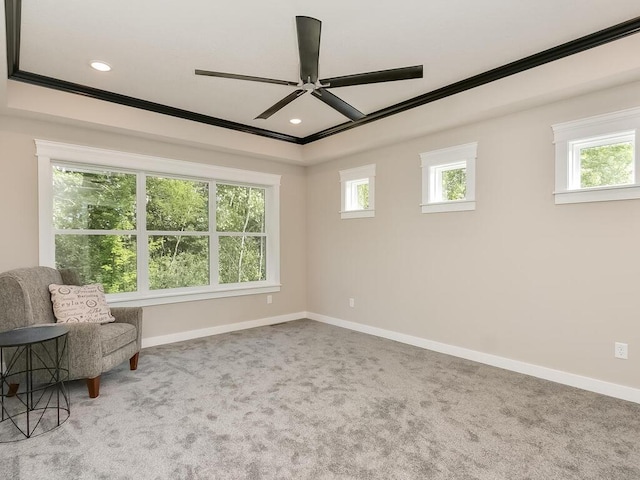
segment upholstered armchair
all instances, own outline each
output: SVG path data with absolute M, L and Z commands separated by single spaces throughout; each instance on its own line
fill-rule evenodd
M 68 336 L 69 360 L 69 380 L 86 379 L 89 395 L 92 399 L 99 395 L 100 381 L 101 374 L 129 359 L 131 370 L 136 370 L 141 343 L 142 309 L 137 307 L 111 308 L 111 314 L 116 318 L 115 322 L 103 324 L 93 323 L 64 323 L 70 329 Z M 16 328 L 56 322 L 49 290 L 49 284 L 58 284 L 71 285 L 76 284 L 72 273 L 45 267 L 33 267 L 8 271 L 0 274 L 0 332 Z

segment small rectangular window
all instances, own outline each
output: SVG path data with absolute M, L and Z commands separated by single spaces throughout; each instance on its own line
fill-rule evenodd
M 640 182 L 637 175 L 639 160 L 635 146 L 637 129 L 640 128 L 640 107 L 559 124 L 553 125 L 555 148 L 555 200 L 556 204 L 620 200 L 640 198 Z
M 443 202 L 461 200 L 466 200 L 466 161 L 432 167 L 430 171 L 432 184 L 433 184 L 431 202 Z
M 477 143 L 471 143 L 454 147 L 428 152 L 421 154 L 422 163 L 423 187 L 422 196 L 423 200 L 421 205 L 423 213 L 436 213 L 452 211 L 475 210 L 475 166 Z
M 634 152 L 634 132 L 626 132 L 618 135 L 591 138 L 584 140 L 569 142 L 572 158 L 569 183 L 572 190 L 588 188 L 628 185 L 635 183 Z
M 345 219 L 349 218 L 374 217 L 375 173 L 375 165 L 367 165 L 360 167 L 340 171 L 341 191 L 341 218 Z
M 356 180 L 346 182 L 346 198 L 345 211 L 366 210 L 369 206 L 369 180 L 368 178 Z

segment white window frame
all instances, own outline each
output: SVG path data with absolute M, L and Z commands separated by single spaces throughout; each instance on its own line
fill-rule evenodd
M 277 175 L 116 151 L 35 139 L 38 161 L 39 223 L 39 264 L 55 268 L 55 231 L 53 223 L 53 167 L 59 165 L 94 171 L 104 169 L 138 174 L 138 222 L 145 218 L 145 178 L 146 174 L 205 181 L 210 181 L 210 195 L 215 195 L 216 182 L 244 186 L 253 186 L 265 189 L 265 235 L 267 239 L 267 277 L 264 281 L 223 284 L 217 284 L 218 264 L 217 253 L 218 249 L 215 225 L 215 204 L 210 205 L 211 271 L 212 285 L 200 287 L 189 287 L 161 290 L 148 290 L 148 271 L 140 265 L 147 265 L 146 248 L 139 248 L 152 232 L 140 229 L 138 241 L 138 292 L 107 294 L 107 300 L 113 306 L 142 306 L 245 295 L 271 293 L 280 291 L 280 261 L 279 192 L 281 176 Z
M 552 125 L 554 135 L 555 153 L 555 204 L 561 204 L 608 201 L 635 199 L 640 198 L 640 153 L 637 147 L 637 132 L 640 128 L 640 107 L 625 110 Z M 633 182 L 627 184 L 580 188 L 580 164 L 579 149 L 589 147 L 619 143 L 632 139 L 634 144 Z
M 477 142 L 465 144 L 427 152 L 420 153 L 422 173 L 422 201 L 421 205 L 422 213 L 436 213 L 475 210 L 476 206 L 475 192 L 476 174 Z M 466 187 L 465 198 L 458 200 L 442 200 L 442 171 L 465 168 Z
M 341 186 L 341 208 L 340 213 L 342 219 L 375 217 L 375 174 L 376 164 L 372 164 L 339 171 Z M 364 209 L 353 208 L 357 203 L 357 186 L 364 184 L 368 182 L 368 208 Z

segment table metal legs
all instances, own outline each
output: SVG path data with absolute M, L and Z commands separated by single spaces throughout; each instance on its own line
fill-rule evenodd
M 68 379 L 69 371 L 69 352 L 67 346 L 67 335 L 49 340 L 17 347 L 0 348 L 0 364 L 3 368 L 0 374 L 0 443 L 39 435 L 59 426 L 69 417 L 70 411 L 69 394 L 65 383 Z

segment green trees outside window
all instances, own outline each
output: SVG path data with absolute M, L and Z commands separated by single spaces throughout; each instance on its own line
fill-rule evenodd
M 634 163 L 632 142 L 619 143 L 592 147 L 580 148 L 580 178 L 581 188 L 621 185 L 633 183 L 633 169 Z
M 219 184 L 217 188 L 216 219 L 219 242 L 219 284 L 266 280 L 266 247 L 265 224 L 265 189 L 260 188 Z
M 136 190 L 140 173 L 102 172 L 55 166 L 53 170 L 53 224 L 55 231 L 55 256 L 57 268 L 74 268 L 83 283 L 102 283 L 107 293 L 135 292 L 140 289 L 139 272 L 143 269 L 150 290 L 208 286 L 211 282 L 211 265 L 218 264 L 218 283 L 236 283 L 266 280 L 265 188 L 221 184 L 200 180 L 192 180 L 149 175 L 144 176 L 145 193 L 141 196 Z M 138 252 L 140 237 L 145 238 L 147 265 L 139 265 Z M 144 198 L 144 225 L 139 225 L 137 201 Z M 211 259 L 213 245 L 217 245 L 217 263 Z M 213 202 L 216 216 L 210 209 Z M 216 199 L 210 195 L 215 188 Z M 215 217 L 216 226 L 209 225 Z
M 344 196 L 345 194 L 345 204 L 344 206 L 346 211 L 366 210 L 370 207 L 369 188 L 369 179 L 365 178 L 366 179 L 360 179 L 348 181 L 346 182 Z
M 149 270 L 149 286 L 151 290 L 209 285 L 210 250 L 209 237 L 209 186 L 208 182 L 149 176 L 146 179 L 146 221 L 147 231 L 155 233 L 148 236 Z
M 357 190 L 358 206 L 362 209 L 369 209 L 369 186 L 368 182 L 366 183 L 362 183 L 357 186 Z
M 53 170 L 53 225 L 56 230 L 55 241 L 56 267 L 74 269 L 83 283 L 102 283 L 108 293 L 137 291 L 137 257 L 136 174 L 109 172 L 98 173 L 78 171 L 56 166 Z
M 446 170 L 442 172 L 442 191 L 443 200 L 448 201 L 465 199 L 466 195 L 466 168 L 460 168 L 458 169 Z

